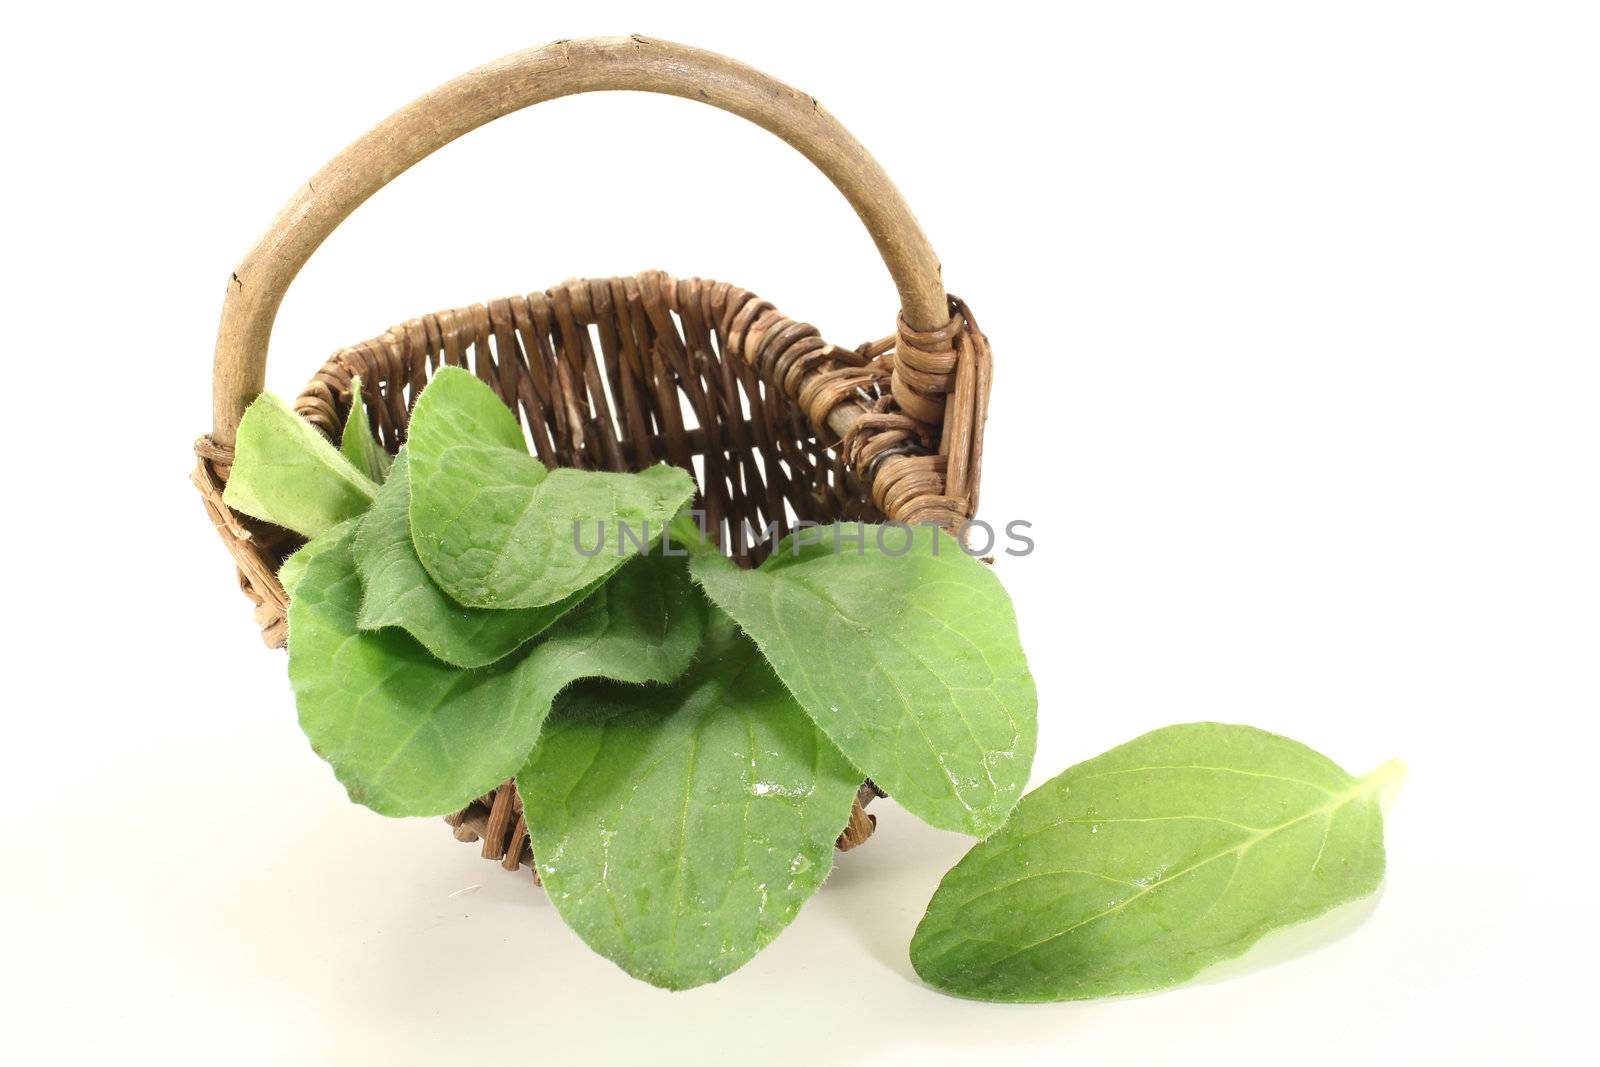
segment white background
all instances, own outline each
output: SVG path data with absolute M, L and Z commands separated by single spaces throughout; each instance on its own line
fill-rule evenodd
M 4 45 L 6 411 L 4 792 L 2 1045 L 10 1062 L 619 1063 L 1276 1063 L 1539 1062 L 1591 1045 L 1597 894 L 1593 791 L 1600 593 L 1600 287 L 1600 33 L 1586 4 L 1230 4 L 275 4 L 44 6 L 10 11 Z M 983 514 L 1035 522 L 1039 552 L 999 567 L 1017 603 L 1041 698 L 1036 782 L 1154 726 L 1200 718 L 1250 723 L 1300 738 L 1358 773 L 1398 754 L 1413 772 L 1391 813 L 1389 881 L 1378 903 L 1276 939 L 1238 965 L 1177 992 L 1113 1002 L 1011 1008 L 950 1000 L 917 984 L 905 948 L 933 886 L 968 845 L 881 804 L 879 837 L 852 854 L 774 947 L 721 984 L 674 996 L 631 981 L 564 930 L 540 891 L 453 841 L 437 820 L 389 821 L 352 806 L 298 733 L 281 654 L 264 650 L 187 477 L 192 439 L 208 427 L 211 340 L 228 271 L 297 185 L 355 135 L 419 93 L 497 54 L 563 37 L 635 31 L 730 53 L 820 97 L 895 176 L 996 348 Z M 890 330 L 895 292 L 843 200 L 783 144 L 729 116 L 679 100 L 620 95 L 563 100 L 516 115 L 447 148 L 375 196 L 314 257 L 282 307 L 268 382 L 292 395 L 329 352 L 415 314 L 594 275 L 658 268 L 736 281 L 850 345 Z

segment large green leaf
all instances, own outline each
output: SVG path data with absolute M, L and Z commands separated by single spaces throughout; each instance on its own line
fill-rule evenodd
M 624 528 L 646 542 L 660 537 L 668 522 L 693 493 L 693 479 L 684 471 L 663 465 L 635 475 L 562 469 L 551 472 L 528 454 L 516 420 L 485 384 L 461 369 L 443 368 L 421 395 L 412 416 L 409 433 L 412 531 L 418 554 L 432 578 L 458 603 L 497 611 L 553 604 L 603 579 L 641 546 L 620 535 Z M 605 540 L 597 552 L 599 532 L 603 528 Z M 580 551 L 579 532 L 586 538 Z
M 528 814 L 537 866 L 558 912 L 591 947 L 636 977 L 665 988 L 684 989 L 717 980 L 748 961 L 786 926 L 831 869 L 834 842 L 847 820 L 861 778 L 802 712 L 749 641 L 715 611 L 700 657 L 685 677 L 670 687 L 631 688 L 607 683 L 586 683 L 568 691 L 518 782 Z
M 1385 866 L 1379 793 L 1400 769 L 1392 763 L 1359 780 L 1302 744 L 1257 729 L 1200 722 L 1157 730 L 1067 771 L 1027 795 L 1004 830 L 977 846 L 944 878 L 911 944 L 911 962 L 929 984 L 967 998 L 1008 1001 L 1080 999 L 1158 990 L 1187 980 L 1211 964 L 1239 955 L 1271 929 L 1306 920 L 1376 890 Z
M 466 607 L 455 603 L 434 583 L 416 555 L 408 518 L 409 456 L 403 448 L 369 512 L 360 521 L 353 553 L 365 593 L 359 615 L 360 629 L 371 630 L 393 626 L 406 630 L 437 658 L 460 667 L 482 667 L 501 659 L 539 634 L 582 601 L 593 589 L 584 589 L 553 605 L 504 611 Z
M 682 560 L 648 555 L 628 566 L 525 651 L 484 669 L 466 670 L 441 663 L 401 630 L 361 631 L 356 624 L 362 595 L 352 553 L 352 533 L 310 559 L 289 606 L 289 671 L 305 733 L 355 800 L 385 815 L 435 815 L 455 810 L 516 772 L 532 750 L 553 699 L 570 681 L 597 675 L 635 682 L 669 682 L 689 665 L 703 629 L 704 603 L 688 581 Z
M 526 441 L 516 415 L 500 399 L 487 384 L 466 370 L 454 366 L 439 369 L 418 397 L 409 423 L 407 439 L 414 464 L 429 463 L 450 447 L 458 445 L 495 446 L 527 454 Z
M 351 386 L 352 392 L 351 410 L 341 434 L 340 452 L 356 468 L 380 485 L 385 481 L 393 459 L 390 453 L 380 445 L 373 433 L 362 398 L 362 378 L 354 375 Z
M 234 509 L 312 538 L 343 521 L 363 513 L 371 504 L 378 485 L 354 467 L 326 438 L 275 395 L 263 393 L 249 406 L 238 428 L 233 465 L 224 492 L 224 502 Z
M 786 539 L 760 568 L 746 573 L 721 556 L 696 554 L 691 571 L 712 600 L 751 636 L 803 707 L 848 758 L 911 812 L 933 826 L 985 836 L 1002 826 L 1025 786 L 1035 746 L 1035 694 L 1008 597 L 989 569 L 963 552 L 952 538 L 925 527 L 907 529 L 846 524 L 817 532 L 823 541 L 795 552 L 796 538 Z

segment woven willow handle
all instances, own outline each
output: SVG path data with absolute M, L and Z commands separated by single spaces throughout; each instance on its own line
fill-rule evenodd
M 939 329 L 950 319 L 938 260 L 905 201 L 879 165 L 855 139 L 812 98 L 728 58 L 689 47 L 635 36 L 563 41 L 509 55 L 448 82 L 394 114 L 342 151 L 293 197 L 232 275 L 224 305 L 214 357 L 214 441 L 229 446 L 245 407 L 262 390 L 270 332 L 284 293 L 302 266 L 338 224 L 379 189 L 432 152 L 489 121 L 545 100 L 592 91 L 627 90 L 661 93 L 701 101 L 740 116 L 772 132 L 801 152 L 839 188 L 865 224 L 898 288 L 905 322 L 915 330 Z

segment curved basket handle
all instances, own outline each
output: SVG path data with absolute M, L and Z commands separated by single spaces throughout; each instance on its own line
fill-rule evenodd
M 245 407 L 263 389 L 268 344 L 275 316 L 286 290 L 302 266 L 339 223 L 384 185 L 436 150 L 479 126 L 535 103 L 584 92 L 622 90 L 654 92 L 701 101 L 743 117 L 782 138 L 818 167 L 846 197 L 869 231 L 899 290 L 905 323 L 916 330 L 938 330 L 950 320 L 938 260 L 903 198 L 879 165 L 847 131 L 812 98 L 733 60 L 691 47 L 636 36 L 562 41 L 508 55 L 448 82 L 400 110 L 342 151 L 293 197 L 231 275 L 215 350 L 213 440 L 229 447 Z

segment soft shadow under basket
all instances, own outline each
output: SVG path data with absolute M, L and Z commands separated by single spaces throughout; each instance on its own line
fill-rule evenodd
M 213 430 L 197 442 L 195 482 L 236 566 L 268 646 L 285 646 L 287 598 L 275 574 L 299 537 L 232 511 L 222 501 L 237 426 L 248 403 L 263 389 L 269 334 L 282 297 L 300 268 L 335 227 L 378 189 L 435 150 L 495 118 L 549 99 L 591 91 L 628 90 L 667 94 L 712 104 L 773 132 L 803 154 L 844 194 L 868 230 L 896 284 L 902 305 L 891 336 L 851 348 L 826 343 L 813 326 L 788 318 L 766 301 L 731 284 L 660 274 L 568 281 L 550 290 L 418 317 L 332 355 L 297 399 L 296 410 L 337 443 L 353 402 L 365 404 L 373 432 L 391 453 L 404 442 L 410 407 L 433 371 L 443 365 L 471 368 L 520 416 L 537 456 L 549 466 L 632 472 L 666 460 L 697 475 L 699 506 L 726 553 L 748 567 L 764 553 L 750 532 L 837 519 L 961 525 L 976 511 L 983 428 L 991 377 L 991 350 L 965 306 L 944 292 L 938 260 L 901 195 L 868 152 L 812 98 L 728 58 L 675 44 L 635 37 L 561 42 L 511 55 L 450 81 L 395 114 L 340 153 L 295 195 L 230 278 L 215 353 Z M 483 841 L 483 855 L 512 870 L 533 863 L 518 792 L 509 781 L 447 819 L 460 841 Z M 837 847 L 846 850 L 868 839 L 876 823 L 863 809 L 879 792 L 865 783 Z

